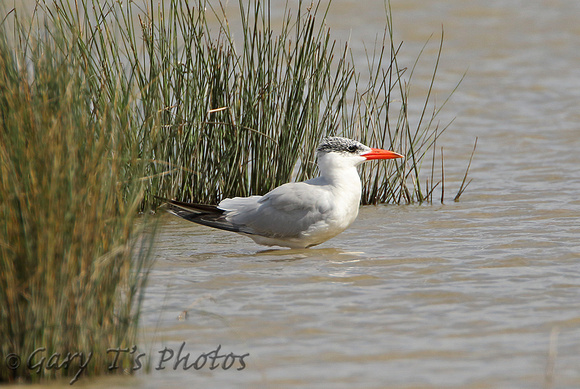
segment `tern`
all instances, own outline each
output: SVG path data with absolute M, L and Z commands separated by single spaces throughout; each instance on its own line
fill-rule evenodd
M 306 181 L 286 183 L 261 196 L 239 197 L 223 199 L 218 205 L 191 204 L 178 201 L 160 198 L 168 203 L 168 211 L 175 215 L 199 224 L 245 235 L 261 245 L 295 248 L 306 248 L 318 245 L 341 233 L 354 222 L 358 214 L 362 189 L 360 178 L 356 168 L 360 164 L 368 160 L 403 158 L 403 155 L 391 151 L 369 147 L 357 141 L 341 137 L 329 137 L 322 140 L 317 149 L 317 162 L 320 176 Z

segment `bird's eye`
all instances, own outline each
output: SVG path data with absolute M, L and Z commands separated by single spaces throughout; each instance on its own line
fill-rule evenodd
M 350 145 L 347 150 L 350 152 L 356 152 L 358 150 L 358 146 L 354 145 Z

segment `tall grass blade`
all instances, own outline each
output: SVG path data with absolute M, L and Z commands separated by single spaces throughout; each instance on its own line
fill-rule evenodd
M 471 180 L 466 183 L 467 178 L 468 174 L 477 145 L 478 138 L 476 137 L 474 144 L 474 146 L 471 154 L 470 157 L 468 165 L 459 189 L 454 199 L 455 202 L 458 202 L 460 197 L 463 193 L 472 180 Z

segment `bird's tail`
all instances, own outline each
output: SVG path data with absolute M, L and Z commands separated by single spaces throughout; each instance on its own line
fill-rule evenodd
M 226 211 L 221 209 L 214 205 L 189 203 L 163 198 L 164 197 L 154 196 L 158 199 L 166 203 L 168 212 L 189 221 L 199 224 L 228 231 L 250 234 L 252 233 L 248 231 L 242 226 L 237 225 L 228 221 L 226 217 Z

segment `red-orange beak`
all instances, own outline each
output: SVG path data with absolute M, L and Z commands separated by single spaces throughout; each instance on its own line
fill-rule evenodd
M 387 159 L 404 158 L 404 156 L 395 152 L 381 149 L 373 148 L 371 148 L 371 151 L 367 153 L 360 155 L 366 158 L 368 160 L 383 159 Z

